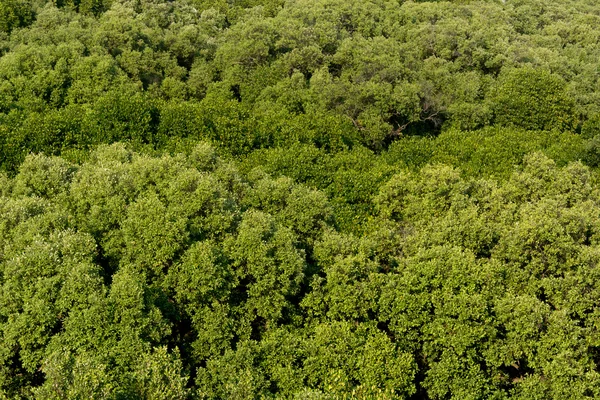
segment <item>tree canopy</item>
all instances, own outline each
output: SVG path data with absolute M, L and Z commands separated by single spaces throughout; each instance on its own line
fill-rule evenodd
M 582 0 L 558 2 L 548 0 L 423 2 L 389 0 L 357 1 L 323 0 L 207 2 L 200 0 L 151 1 L 99 0 L 43 2 L 3 1 L 0 11 L 0 107 L 2 168 L 14 172 L 29 151 L 62 154 L 74 161 L 94 145 L 122 140 L 157 149 L 171 149 L 184 139 L 209 141 L 226 152 L 238 155 L 257 149 L 304 143 L 335 151 L 361 145 L 380 152 L 401 136 L 437 134 L 446 126 L 469 131 L 492 125 L 511 126 L 531 130 L 557 130 L 577 132 L 592 125 L 599 113 L 597 58 L 598 17 L 594 5 Z
M 211 146 L 199 143 L 189 155 L 151 157 L 129 151 L 121 145 L 99 147 L 81 166 L 49 156 L 28 156 L 14 178 L 2 177 L 2 216 L 0 318 L 2 328 L 0 385 L 5 396 L 47 398 L 202 398 L 311 397 L 404 398 L 417 395 L 432 398 L 580 398 L 599 396 L 596 351 L 600 344 L 597 324 L 599 211 L 600 193 L 588 168 L 577 162 L 561 168 L 541 153 L 531 153 L 506 181 L 461 176 L 458 170 L 437 163 L 416 171 L 402 170 L 384 179 L 370 202 L 375 210 L 362 234 L 339 232 L 333 205 L 326 194 L 285 177 L 274 178 L 258 167 L 246 174 L 217 156 Z
M 390 0 L 3 0 L 0 4 L 0 399 L 465 399 L 591 399 L 600 397 L 600 184 L 600 47 L 600 15 L 593 0 L 464 0 L 442 1 Z

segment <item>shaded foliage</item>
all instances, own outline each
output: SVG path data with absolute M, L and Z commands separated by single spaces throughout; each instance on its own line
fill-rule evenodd
M 586 2 L 492 1 L 439 2 L 353 1 L 324 0 L 207 2 L 195 0 L 157 1 L 102 1 L 20 2 L 8 0 L 0 7 L 0 92 L 1 166 L 13 173 L 29 151 L 75 156 L 99 143 L 130 141 L 161 149 L 176 148 L 182 140 L 209 140 L 233 155 L 244 154 L 258 148 L 285 147 L 302 142 L 337 152 L 360 144 L 378 152 L 404 136 L 436 135 L 448 128 L 474 130 L 494 124 L 536 130 L 585 131 L 588 136 L 598 115 L 597 39 L 597 14 Z

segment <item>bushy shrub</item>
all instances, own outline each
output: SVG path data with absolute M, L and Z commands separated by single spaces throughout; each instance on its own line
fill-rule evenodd
M 568 93 L 565 81 L 559 76 L 542 69 L 536 69 L 529 67 L 510 70 L 501 76 L 492 98 L 493 108 L 495 115 L 495 122 L 504 126 L 513 126 L 530 130 L 549 130 L 556 129 L 562 131 L 573 131 L 577 123 L 577 118 L 575 114 L 575 103 L 572 96 Z

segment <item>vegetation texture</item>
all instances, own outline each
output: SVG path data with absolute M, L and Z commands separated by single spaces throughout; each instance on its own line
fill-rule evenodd
M 465 0 L 459 1 L 341 0 L 0 0 L 0 399 L 419 399 L 574 400 L 600 398 L 600 68 L 600 11 L 593 0 Z

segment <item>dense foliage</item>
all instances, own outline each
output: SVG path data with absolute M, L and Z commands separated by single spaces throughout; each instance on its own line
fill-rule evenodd
M 473 131 L 491 124 L 536 130 L 586 131 L 590 140 L 599 132 L 600 95 L 597 64 L 600 17 L 594 4 L 583 0 L 555 1 L 550 0 L 427 2 L 388 0 L 276 0 L 221 2 L 197 0 L 66 0 L 47 2 L 40 0 L 5 0 L 0 7 L 0 166 L 13 173 L 28 152 L 62 153 L 70 160 L 81 160 L 91 146 L 125 140 L 140 146 L 172 150 L 197 139 L 209 140 L 227 153 L 239 155 L 254 149 L 303 143 L 334 151 L 360 145 L 379 152 L 400 136 L 438 133 L 444 127 Z
M 59 158 L 28 156 L 15 178 L 2 178 L 1 268 L 0 317 L 2 327 L 0 383 L 7 397 L 66 398 L 253 398 L 273 396 L 307 398 L 402 398 L 412 395 L 429 398 L 578 398 L 599 396 L 600 376 L 597 369 L 600 333 L 598 329 L 600 196 L 588 169 L 578 162 L 559 169 L 548 157 L 535 152 L 503 183 L 491 179 L 462 178 L 457 170 L 443 165 L 427 166 L 416 172 L 401 171 L 386 179 L 372 200 L 375 211 L 365 235 L 338 232 L 332 207 L 325 194 L 284 177 L 274 178 L 259 168 L 245 174 L 216 156 L 210 145 L 197 145 L 189 155 L 151 157 L 132 153 L 119 144 L 96 150 L 81 167 Z
M 600 11 L 592 0 L 171 0 L 0 0 L 0 398 L 79 399 L 343 399 L 577 399 L 600 398 L 600 187 L 598 183 L 600 160 Z

